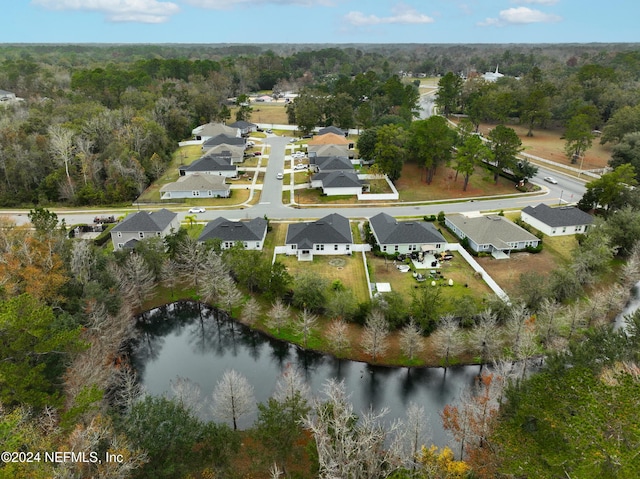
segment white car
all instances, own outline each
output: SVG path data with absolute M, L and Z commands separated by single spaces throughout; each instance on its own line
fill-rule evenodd
M 297 158 L 302 158 L 306 157 L 305 153 L 301 152 L 296 152 L 292 154 L 292 158 L 299 159 Z
M 187 211 L 191 214 L 203 213 L 206 211 L 204 207 L 192 207 L 194 208 L 191 208 Z
M 278 180 L 282 180 L 284 176 L 285 175 L 281 172 L 279 172 L 276 177 Z
M 294 170 L 303 170 L 307 168 L 309 166 L 305 164 L 298 164 L 294 166 Z
M 557 184 L 557 180 L 552 177 L 548 176 L 550 177 L 544 177 L 544 181 L 545 181 L 552 184 Z

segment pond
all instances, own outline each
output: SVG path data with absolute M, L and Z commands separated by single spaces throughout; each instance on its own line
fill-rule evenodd
M 192 302 L 178 302 L 146 312 L 139 319 L 138 327 L 139 335 L 132 352 L 132 362 L 142 383 L 151 394 L 162 395 L 171 391 L 170 382 L 178 377 L 188 378 L 200 385 L 203 399 L 209 401 L 215 385 L 226 369 L 235 369 L 246 377 L 254 388 L 257 401 L 266 402 L 273 392 L 278 378 L 286 367 L 296 367 L 304 376 L 314 395 L 328 378 L 342 379 L 351 398 L 356 413 L 372 408 L 378 410 L 385 407 L 389 409 L 388 420 L 404 418 L 406 409 L 412 401 L 423 406 L 429 417 L 431 442 L 439 446 L 449 443 L 449 436 L 442 428 L 439 414 L 445 405 L 455 402 L 463 389 L 472 385 L 480 366 L 450 368 L 445 372 L 443 368 L 398 368 L 376 367 L 360 362 L 337 359 L 329 355 L 305 351 L 298 347 L 269 337 L 225 317 L 224 313 L 220 313 Z M 241 429 L 251 427 L 255 417 L 243 417 L 238 425 Z M 209 407 L 203 407 L 203 419 L 212 419 Z

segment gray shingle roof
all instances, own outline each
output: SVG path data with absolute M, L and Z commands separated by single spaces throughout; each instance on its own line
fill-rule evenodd
M 162 232 L 176 217 L 178 214 L 164 208 L 163 209 L 150 213 L 146 211 L 140 211 L 128 216 L 111 230 L 113 232 Z
M 508 247 L 507 243 L 513 242 L 530 241 L 540 241 L 537 237 L 501 216 L 494 215 L 475 217 L 469 217 L 455 214 L 446 216 L 447 220 L 452 223 L 477 244 L 492 244 L 497 247 L 502 248 Z
M 328 133 L 332 133 L 344 136 L 345 135 L 345 131 L 335 126 L 329 126 L 327 127 L 322 128 L 318 131 L 318 135 L 323 135 Z
M 341 170 L 353 170 L 353 166 L 351 162 L 347 157 L 333 156 L 327 157 L 318 157 L 312 158 L 312 162 L 317 166 L 320 171 Z
M 257 127 L 257 125 L 252 123 L 241 120 L 235 122 L 228 125 L 229 127 L 243 129 L 248 128 Z
M 400 222 L 386 213 L 380 213 L 370 218 L 369 222 L 380 244 L 415 244 L 446 243 L 445 238 L 440 234 L 432 223 L 417 221 L 404 221 Z
M 308 223 L 295 223 L 289 225 L 287 233 L 286 244 L 296 244 L 298 249 L 310 249 L 315 244 L 349 244 L 353 243 L 351 231 L 348 219 L 336 213 L 334 213 L 316 221 Z
M 236 145 L 240 145 L 244 146 L 246 144 L 246 140 L 241 137 L 232 137 L 225 135 L 217 135 L 206 140 L 202 145 L 203 149 L 211 148 L 211 147 L 222 144 Z
M 528 206 L 521 211 L 528 214 L 534 218 L 551 227 L 575 226 L 582 225 L 587 225 L 593 223 L 593 217 L 580 209 L 572 206 L 567 206 L 552 208 L 545 204 L 540 204 L 535 207 Z
M 207 155 L 200 158 L 189 165 L 179 167 L 179 171 L 190 172 L 221 171 L 228 171 L 237 170 L 236 166 L 232 164 L 230 156 L 214 155 Z
M 261 241 L 265 234 L 267 227 L 267 222 L 264 218 L 258 217 L 248 221 L 232 221 L 219 217 L 207 224 L 199 237 L 197 241 L 203 241 L 211 239 L 218 238 L 224 241 Z
M 198 173 L 179 177 L 177 181 L 164 185 L 160 188 L 160 192 L 194 191 L 203 191 L 207 190 L 218 191 L 228 191 L 231 187 L 225 183 L 225 177 L 220 175 L 196 174 Z
M 333 171 L 317 173 L 312 177 L 312 181 L 321 181 L 324 189 L 325 188 L 353 187 L 362 186 L 362 182 L 354 171 L 342 171 Z

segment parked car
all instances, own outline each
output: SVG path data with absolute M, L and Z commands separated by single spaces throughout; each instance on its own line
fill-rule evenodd
M 272 129 L 269 129 L 265 130 L 265 132 L 269 134 L 273 133 Z
M 306 164 L 298 164 L 294 166 L 294 170 L 302 170 L 308 168 L 308 165 Z
M 544 177 L 544 181 L 545 181 L 552 184 L 557 184 L 557 180 L 555 178 L 548 176 L 549 177 Z
M 255 156 L 261 156 L 262 153 L 259 151 L 257 151 L 252 154 Z
M 206 211 L 204 207 L 193 207 L 188 210 L 188 212 L 191 214 L 203 213 Z
M 276 177 L 278 180 L 282 180 L 284 176 L 285 175 L 281 172 L 277 173 Z

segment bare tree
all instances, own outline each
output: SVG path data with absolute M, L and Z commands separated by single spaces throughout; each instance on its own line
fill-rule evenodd
M 257 300 L 253 297 L 250 297 L 248 301 L 244 305 L 242 310 L 241 317 L 242 321 L 249 325 L 253 325 L 259 317 L 261 313 L 261 307 Z
M 213 250 L 209 250 L 204 258 L 201 262 L 200 266 L 195 268 L 200 271 L 198 275 L 201 277 L 201 281 L 195 283 L 200 294 L 205 302 L 215 303 L 219 301 L 226 285 L 229 290 L 229 284 L 225 285 L 225 281 L 230 280 L 227 267 L 224 264 L 221 257 Z M 195 270 L 191 272 L 195 274 Z
M 289 307 L 286 305 L 278 298 L 272 305 L 268 315 L 267 326 L 272 329 L 276 329 L 276 332 L 279 334 L 282 327 L 286 326 L 289 322 Z
M 119 406 L 124 408 L 125 414 L 128 414 L 135 403 L 146 394 L 146 389 L 140 382 L 134 369 L 126 363 L 116 371 L 115 381 L 116 385 L 115 401 Z
M 451 356 L 455 356 L 460 353 L 463 348 L 463 339 L 458 321 L 454 316 L 449 314 L 441 318 L 439 326 L 432 335 L 434 346 L 439 356 L 444 356 L 444 362 L 445 370 L 449 367 Z
M 71 198 L 75 197 L 75 193 L 69 167 L 75 156 L 74 137 L 74 132 L 59 125 L 53 125 L 48 128 L 50 149 L 54 159 L 64 166 Z
M 283 476 L 284 472 L 284 471 L 279 468 L 276 462 L 274 462 L 271 466 L 269 470 L 269 475 L 270 479 L 279 479 L 282 474 Z
M 276 382 L 276 386 L 273 398 L 279 402 L 284 403 L 299 396 L 302 400 L 309 401 L 311 398 L 310 387 L 305 383 L 304 379 L 300 372 L 294 367 L 288 364 L 281 375 Z
M 479 356 L 482 370 L 483 366 L 492 360 L 502 345 L 502 342 L 496 333 L 498 330 L 498 324 L 495 314 L 490 310 L 486 310 L 480 314 L 479 322 L 472 331 L 470 335 L 471 347 Z
M 236 371 L 232 369 L 225 371 L 222 377 L 217 383 L 213 392 L 213 403 L 212 410 L 215 417 L 224 420 L 230 420 L 233 424 L 234 430 L 237 430 L 237 421 L 240 417 L 253 412 L 256 406 L 256 402 L 253 388 L 245 377 Z
M 400 346 L 404 354 L 411 360 L 413 360 L 415 355 L 419 354 L 423 351 L 425 346 L 423 341 L 422 332 L 419 326 L 415 322 L 415 320 L 411 317 L 409 323 L 400 331 Z
M 142 256 L 136 253 L 132 252 L 127 258 L 122 268 L 114 267 L 113 271 L 117 274 L 116 279 L 118 280 L 122 294 L 132 308 L 137 309 L 141 308 L 144 302 L 153 291 L 155 284 L 155 275 Z
M 207 254 L 202 244 L 189 237 L 182 240 L 177 248 L 176 260 L 179 267 L 179 272 L 182 280 L 189 284 L 193 285 L 199 290 L 201 279 L 206 270 L 205 261 Z
M 332 321 L 327 330 L 326 335 L 331 345 L 338 355 L 340 355 L 350 348 L 350 340 L 348 334 L 348 324 L 342 319 L 337 319 Z
M 538 310 L 538 312 L 536 325 L 538 329 L 538 333 L 544 346 L 548 347 L 550 343 L 552 336 L 553 335 L 557 334 L 559 313 L 562 307 L 554 300 L 547 298 L 542 301 Z
M 388 347 L 388 342 L 387 340 L 389 333 L 386 320 L 382 311 L 378 309 L 374 309 L 369 315 L 366 321 L 362 335 L 361 343 L 364 350 L 367 354 L 371 356 L 374 362 L 377 360 L 378 355 L 384 354 Z
M 170 289 L 172 299 L 174 296 L 174 288 L 178 282 L 179 276 L 179 267 L 178 263 L 174 260 L 170 259 L 166 259 L 162 264 L 161 273 L 161 281 L 164 286 Z
M 70 269 L 76 280 L 84 287 L 91 278 L 91 271 L 95 261 L 90 242 L 88 241 L 79 240 L 74 242 L 71 255 Z
M 329 379 L 323 387 L 324 399 L 315 402 L 312 412 L 304 420 L 305 427 L 313 434 L 318 454 L 319 468 L 319 478 L 324 479 L 344 478 L 357 479 L 388 477 L 394 471 L 402 467 L 404 460 L 402 452 L 402 437 L 400 423 L 396 422 L 387 427 L 382 424 L 387 411 L 383 410 L 378 413 L 370 411 L 366 413 L 359 419 L 355 416 L 351 402 L 345 391 L 344 383 Z
M 223 306 L 231 318 L 233 308 L 240 304 L 244 297 L 241 291 L 237 287 L 232 278 L 227 274 L 221 278 L 221 283 L 219 287 L 220 291 L 220 301 Z
M 420 447 L 426 443 L 426 438 L 428 421 L 428 417 L 423 406 L 418 405 L 411 401 L 406 411 L 405 431 L 404 438 L 406 448 L 404 454 L 410 469 L 414 470 L 416 466 L 416 461 Z
M 308 340 L 313 331 L 313 329 L 317 321 L 317 315 L 313 314 L 304 308 L 294 325 L 294 327 L 297 333 L 302 336 L 303 340 L 303 344 L 306 349 L 308 346 Z
M 170 380 L 170 386 L 174 397 L 178 400 L 179 404 L 197 416 L 203 407 L 203 402 L 201 396 L 201 388 L 199 384 L 187 378 L 177 376 L 174 380 Z

